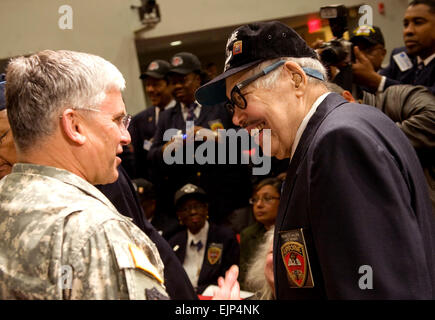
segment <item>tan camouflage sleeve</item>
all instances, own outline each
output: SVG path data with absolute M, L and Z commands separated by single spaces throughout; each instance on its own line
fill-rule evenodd
M 64 289 L 64 298 L 73 299 L 168 299 L 163 282 L 163 266 L 157 251 L 147 236 L 134 226 L 125 221 L 113 219 L 103 223 L 81 248 L 72 251 L 69 260 L 72 267 L 72 275 L 71 288 Z

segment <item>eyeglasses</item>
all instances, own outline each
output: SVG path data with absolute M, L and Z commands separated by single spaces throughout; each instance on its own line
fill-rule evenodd
M 116 122 L 121 124 L 123 128 L 127 130 L 130 124 L 132 117 L 131 115 L 127 114 L 126 115 L 122 115 L 119 117 L 113 120 Z M 90 108 L 83 108 L 75 107 L 74 110 L 83 110 L 88 111 L 101 112 L 101 110 L 94 108 L 88 107 Z
M 186 214 L 189 213 L 194 210 L 197 211 L 204 211 L 207 207 L 207 205 L 205 204 L 195 204 L 197 205 L 185 206 L 187 207 L 182 207 L 179 209 L 177 211 L 182 214 Z
M 235 85 L 231 91 L 230 97 L 230 101 L 227 102 L 226 107 L 230 114 L 234 114 L 235 106 L 241 109 L 245 109 L 247 105 L 246 99 L 241 92 L 241 90 L 258 79 L 268 74 L 282 65 L 287 61 L 281 60 L 265 68 L 260 72 L 254 75 Z
M 274 200 L 276 199 L 280 199 L 279 197 L 275 197 L 267 195 L 263 196 L 265 197 L 253 197 L 249 199 L 249 203 L 252 205 L 254 205 L 260 200 L 261 200 L 265 203 L 269 203 Z
M 7 135 L 10 130 L 11 129 L 7 129 L 0 137 L 0 145 L 2 144 L 4 139 Z

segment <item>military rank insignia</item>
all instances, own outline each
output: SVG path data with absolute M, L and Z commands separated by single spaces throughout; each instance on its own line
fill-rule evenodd
M 207 251 L 207 256 L 208 262 L 212 265 L 217 264 L 215 263 L 220 263 L 221 258 L 223 249 L 223 244 L 219 243 L 211 243 L 208 248 Z
M 310 288 L 314 287 L 313 277 L 312 277 L 309 259 L 306 249 L 306 245 L 302 228 L 280 232 L 281 248 L 282 261 L 287 271 L 287 276 L 290 286 L 294 288 Z

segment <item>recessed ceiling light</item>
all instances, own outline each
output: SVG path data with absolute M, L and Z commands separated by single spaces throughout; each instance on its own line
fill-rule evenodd
M 182 41 L 181 41 L 177 40 L 179 41 L 174 41 L 169 44 L 172 46 L 177 46 L 182 44 Z

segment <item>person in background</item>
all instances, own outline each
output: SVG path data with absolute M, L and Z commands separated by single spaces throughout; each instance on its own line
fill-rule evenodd
M 392 85 L 402 84 L 423 85 L 435 95 L 435 0 L 415 0 L 410 2 L 403 18 L 403 35 L 405 47 L 396 48 L 392 51 L 389 65 L 378 74 L 371 64 L 369 59 L 362 54 L 357 50 L 355 50 L 355 55 L 358 62 L 358 79 L 362 82 L 369 88 L 371 92 L 382 91 Z
M 254 188 L 253 196 L 250 200 L 253 210 L 253 214 L 255 219 L 255 223 L 243 229 L 240 235 L 240 263 L 239 267 L 240 271 L 239 282 L 243 290 L 246 289 L 244 282 L 249 262 L 255 254 L 267 231 L 274 227 L 280 201 L 280 196 L 282 181 L 276 178 L 268 178 L 259 182 Z
M 394 85 L 389 87 L 383 92 L 379 92 L 375 95 L 364 91 L 363 99 L 358 101 L 367 105 L 373 106 L 385 113 L 402 131 L 406 135 L 416 151 L 423 169 L 429 189 L 429 193 L 432 203 L 432 208 L 435 216 L 435 162 L 432 160 L 435 159 L 435 98 L 428 89 L 422 86 L 402 85 Z M 333 83 L 326 83 L 328 89 L 341 95 L 350 102 L 357 102 L 350 92 Z
M 154 186 L 151 182 L 144 179 L 139 178 L 132 181 L 140 201 L 144 214 L 144 218 L 155 227 L 158 232 L 167 240 L 178 231 L 180 231 L 180 226 L 176 221 L 164 219 L 168 216 L 165 214 L 161 214 L 156 211 L 156 203 L 157 197 L 156 192 Z
M 186 228 L 173 236 L 169 241 L 175 253 L 183 265 L 197 293 L 200 294 L 210 285 L 216 285 L 219 277 L 223 276 L 228 269 L 233 265 L 238 265 L 239 261 L 240 249 L 235 234 L 231 229 L 208 222 L 208 208 L 207 195 L 203 189 L 192 184 L 186 184 L 175 193 L 175 206 L 180 222 Z
M 141 178 L 151 180 L 153 173 L 151 169 L 151 165 L 147 160 L 147 154 L 151 147 L 156 129 L 160 113 L 165 110 L 174 107 L 176 103 L 172 96 L 172 87 L 169 82 L 167 75 L 171 65 L 166 61 L 158 59 L 149 63 L 145 72 L 139 77 L 144 81 L 145 91 L 151 103 L 150 107 L 140 112 L 133 117 L 129 128 L 134 152 L 135 174 L 130 176 L 133 178 Z

